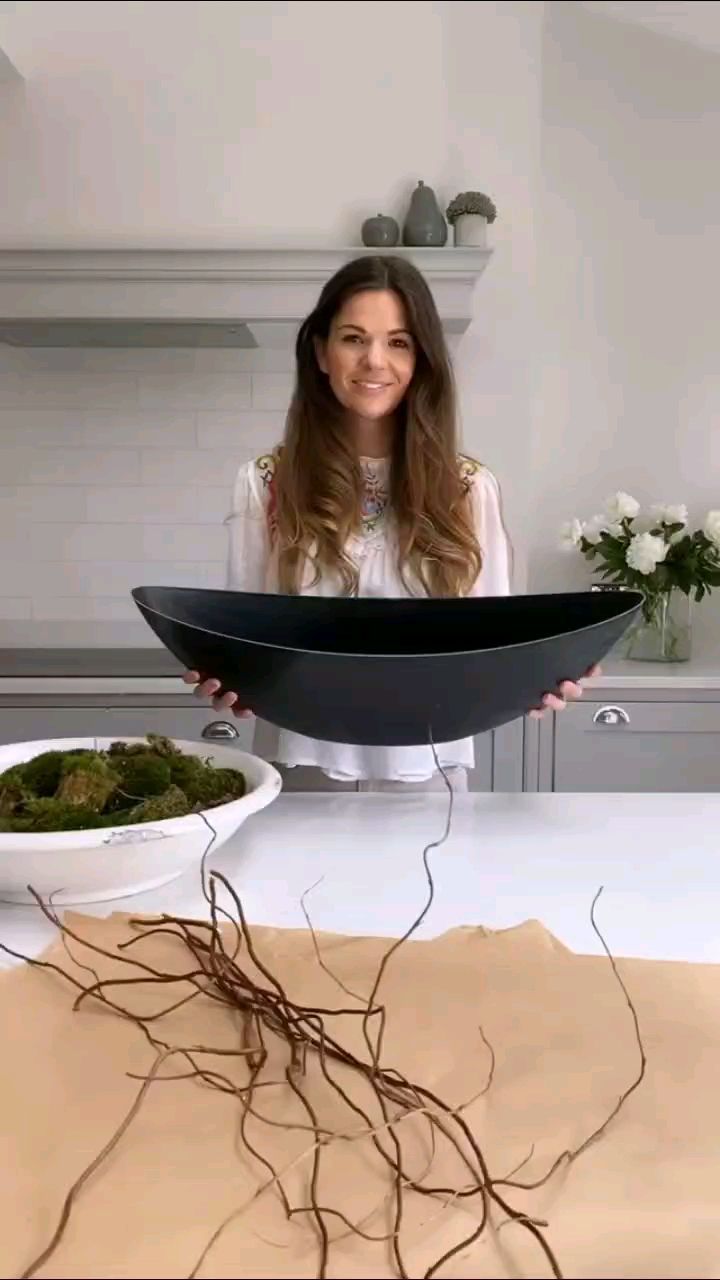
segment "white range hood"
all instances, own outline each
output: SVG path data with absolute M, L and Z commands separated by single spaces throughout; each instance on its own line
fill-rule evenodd
M 397 248 L 382 250 L 357 247 L 343 249 L 137 250 L 0 250 L 0 344 L 21 347 L 232 347 L 284 346 L 293 340 L 298 325 L 311 310 L 325 281 L 347 261 L 360 255 L 381 252 L 407 257 L 423 272 L 433 292 L 446 334 L 462 334 L 472 320 L 474 289 L 491 256 L 491 250 L 472 248 Z

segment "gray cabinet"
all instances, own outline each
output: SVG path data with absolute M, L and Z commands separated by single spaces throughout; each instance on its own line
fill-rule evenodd
M 470 790 L 480 792 L 554 791 L 559 792 L 720 792 L 720 688 L 665 688 L 660 681 L 655 688 L 588 688 L 584 698 L 561 713 L 536 721 L 523 717 L 475 739 L 476 764 L 468 779 Z M 0 743 L 71 736 L 141 736 L 151 731 L 182 739 L 229 742 L 252 752 L 253 722 L 224 716 L 187 695 L 58 695 L 3 695 L 0 699 Z
M 67 737 L 105 737 L 142 736 L 151 731 L 179 739 L 218 741 L 250 751 L 252 738 L 252 723 L 227 717 L 201 705 L 188 704 L 188 700 L 155 700 L 151 698 L 125 699 L 117 702 L 91 697 L 57 695 L 53 698 L 5 698 L 0 701 L 0 744 L 22 741 Z
M 195 703 L 190 696 L 152 696 L 49 695 L 3 696 L 0 700 L 0 743 L 67 737 L 104 737 L 141 736 L 154 731 L 177 739 L 218 741 L 237 745 L 240 749 L 252 751 L 253 721 L 227 717 L 202 704 Z M 467 780 L 472 791 L 521 791 L 523 784 L 523 748 L 524 726 L 522 719 L 478 737 L 475 744 L 476 763 Z
M 469 774 L 468 783 L 469 789 L 476 791 L 517 792 L 523 790 L 523 764 L 525 725 L 524 719 L 520 718 L 493 731 L 479 736 L 475 741 L 476 769 Z
M 532 784 L 528 789 L 563 792 L 720 792 L 720 690 L 598 690 L 540 724 L 528 770 Z

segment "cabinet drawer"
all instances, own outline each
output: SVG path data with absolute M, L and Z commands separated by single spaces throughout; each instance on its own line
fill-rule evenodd
M 671 791 L 720 791 L 720 703 L 640 702 L 618 699 L 579 702 L 555 717 L 553 753 L 553 790 L 581 792 L 626 791 L 666 792 Z
M 0 708 L 0 743 L 67 737 L 106 737 L 143 736 L 150 731 L 178 739 L 202 740 L 212 734 L 212 741 L 237 746 L 244 750 L 251 750 L 254 721 L 226 717 L 203 706 L 192 707 L 152 706 L 143 705 L 118 708 L 111 706 L 75 707 L 69 706 Z M 236 738 L 223 734 L 222 726 L 231 725 L 239 733 Z

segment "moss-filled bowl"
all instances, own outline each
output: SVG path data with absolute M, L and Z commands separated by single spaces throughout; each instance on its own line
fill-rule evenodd
M 209 760 L 214 767 L 240 770 L 244 776 L 247 790 L 241 798 L 174 818 L 75 830 L 32 832 L 0 831 L 0 899 L 17 903 L 34 903 L 28 887 L 57 906 L 104 901 L 129 896 L 163 886 L 193 867 L 197 869 L 212 839 L 212 854 L 234 835 L 248 817 L 269 805 L 281 793 L 281 777 L 271 764 L 233 747 L 173 739 L 174 746 L 183 754 Z M 143 743 L 145 738 L 73 738 L 29 741 L 0 746 L 0 774 L 47 751 L 108 750 L 114 742 Z

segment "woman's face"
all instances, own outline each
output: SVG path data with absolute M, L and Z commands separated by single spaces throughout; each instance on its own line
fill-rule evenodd
M 320 368 L 328 377 L 330 385 L 338 401 L 353 415 L 360 418 L 376 420 L 390 417 L 403 399 L 414 373 L 416 360 L 415 347 L 402 301 L 393 291 L 366 290 L 351 297 L 336 314 L 332 322 L 327 342 L 316 342 L 316 354 Z

